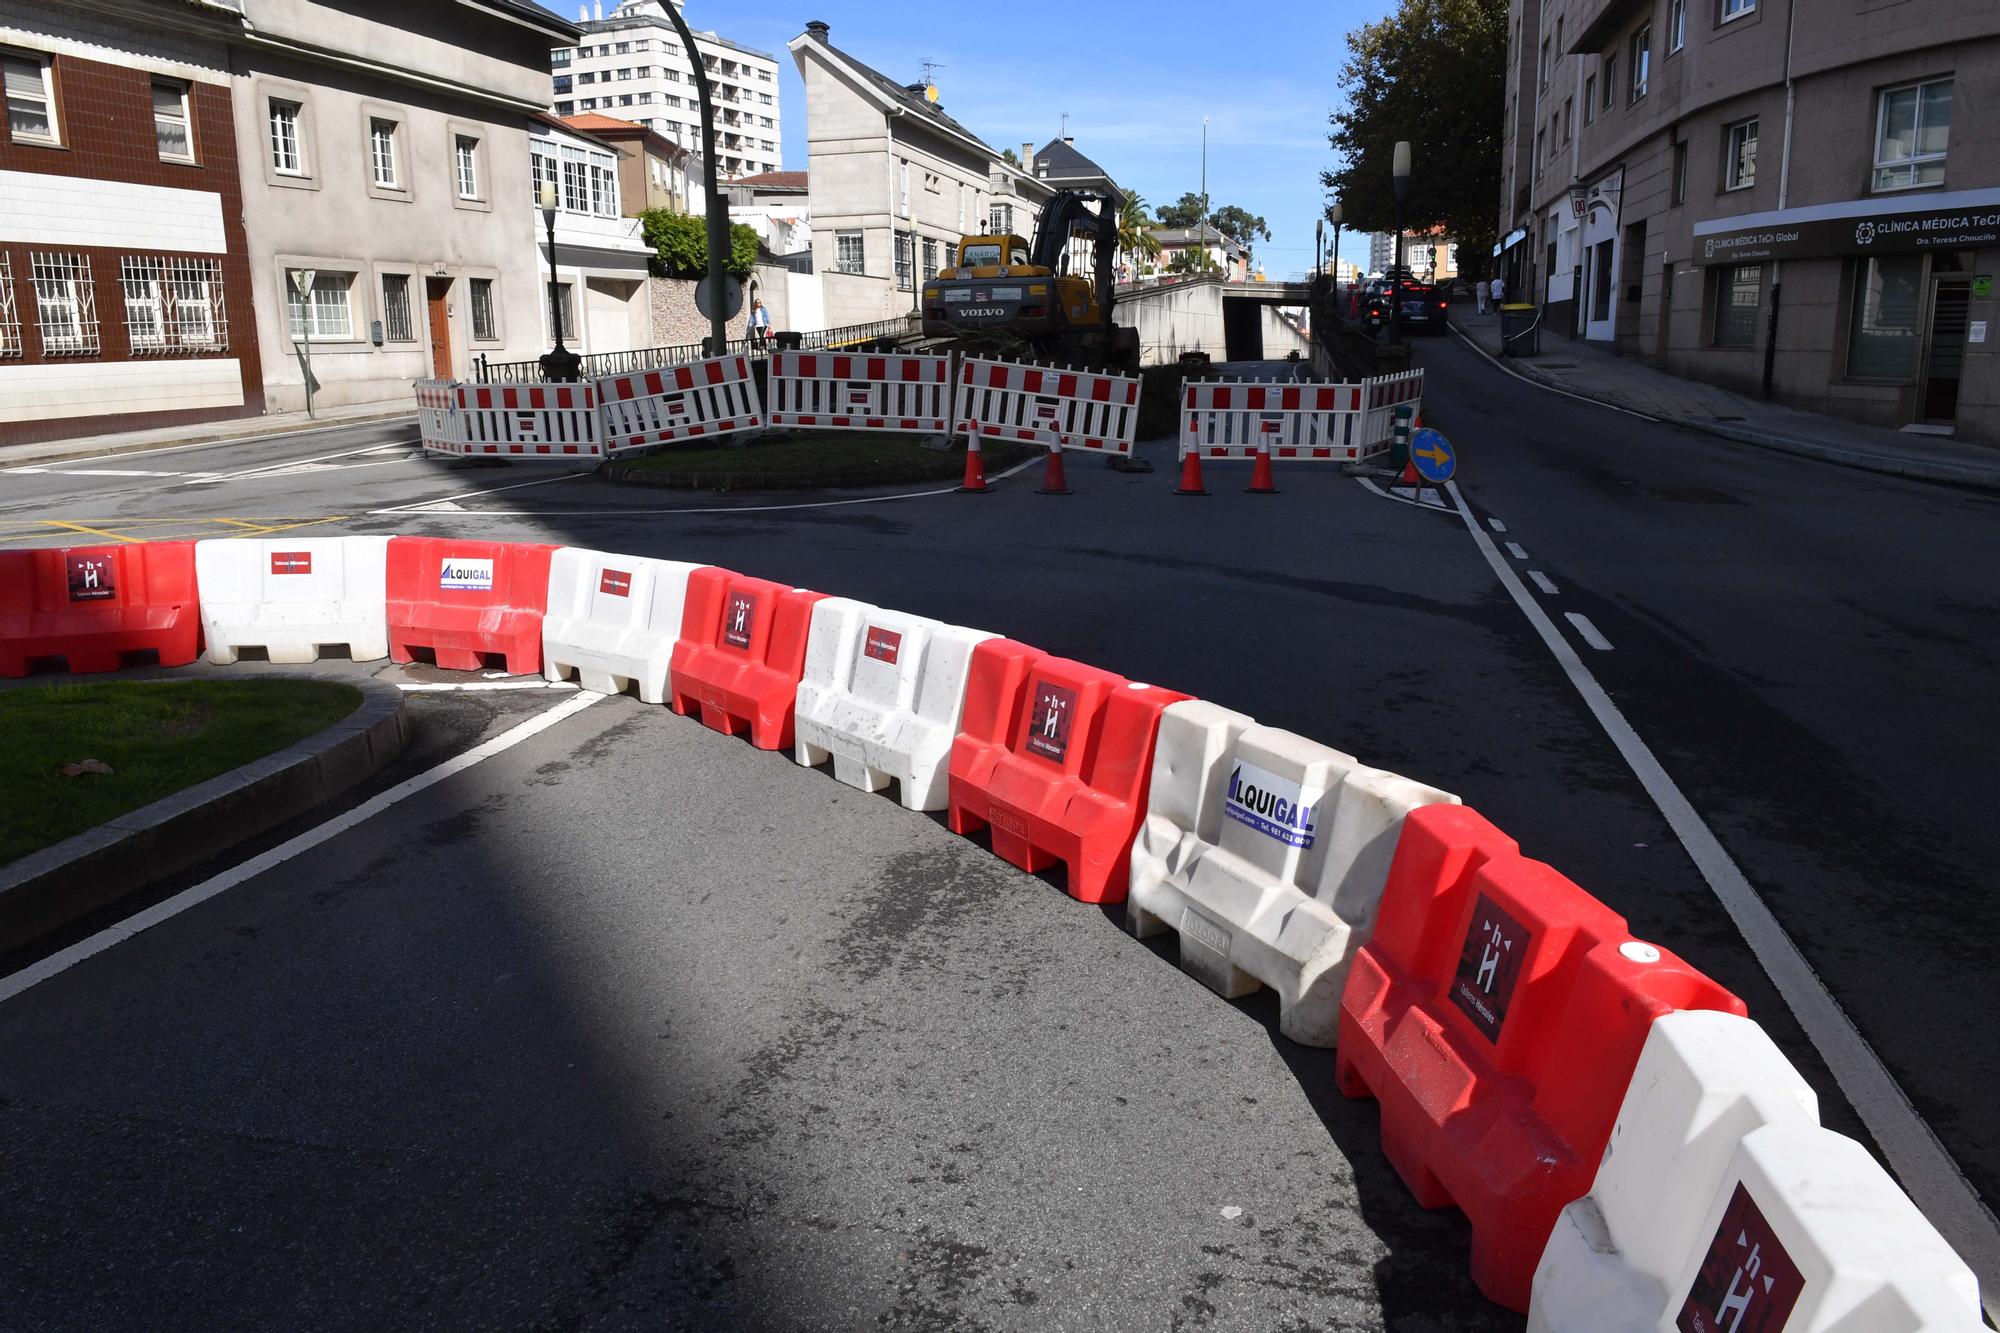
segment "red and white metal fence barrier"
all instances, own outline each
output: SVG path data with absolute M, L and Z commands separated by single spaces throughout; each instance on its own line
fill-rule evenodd
M 449 380 L 430 380 L 416 382 L 415 391 L 421 443 L 425 449 L 458 454 L 461 438 L 458 432 L 455 385 Z
M 598 428 L 598 385 L 588 382 L 572 384 L 456 384 L 452 443 L 441 447 L 446 452 L 475 456 L 567 458 L 603 458 L 604 452 Z
M 1029 442 L 1069 450 L 1130 456 L 1138 417 L 1139 382 L 1136 378 L 964 357 L 959 374 L 954 431 L 995 439 Z
M 1371 453 L 1385 447 L 1393 435 L 1396 407 L 1407 405 L 1414 415 L 1420 410 L 1424 372 L 1420 369 L 1364 379 L 1361 385 L 1366 416 L 1362 429 Z
M 707 439 L 760 427 L 766 422 L 748 357 L 735 355 L 599 379 L 604 440 L 607 454 L 698 438 Z
M 949 428 L 952 411 L 949 355 L 877 355 L 784 351 L 772 355 L 769 370 L 770 425 L 789 427 L 825 427 L 846 430 L 945 433 Z
M 1422 370 L 1365 380 L 1360 384 L 1260 383 L 1221 381 L 1190 381 L 1183 384 L 1179 455 L 1213 459 L 1250 459 L 1263 451 L 1273 460 L 1356 462 L 1383 451 L 1391 440 L 1394 406 L 1421 402 Z

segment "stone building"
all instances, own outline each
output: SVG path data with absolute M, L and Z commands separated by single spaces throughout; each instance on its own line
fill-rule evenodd
M 1978 110 L 2000 98 L 2000 7 L 1987 0 L 1859 0 L 1848 6 L 1806 6 L 1782 0 L 1512 0 L 1499 258 L 1513 291 L 1544 306 L 1545 336 L 1589 338 L 1701 380 L 1862 421 L 2000 443 L 2000 300 L 2000 122 Z

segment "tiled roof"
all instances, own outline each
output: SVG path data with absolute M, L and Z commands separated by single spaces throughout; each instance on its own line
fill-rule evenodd
M 729 181 L 729 185 L 785 189 L 806 189 L 808 184 L 807 173 L 803 171 L 775 171 L 737 177 Z

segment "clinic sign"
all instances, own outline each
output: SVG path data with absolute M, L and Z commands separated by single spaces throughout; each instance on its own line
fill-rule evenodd
M 1731 223 L 1753 219 L 1722 219 L 1696 225 L 1693 260 L 1698 266 L 1852 254 L 1906 254 L 1934 250 L 1987 247 L 2000 244 L 2000 199 L 1983 200 L 1968 206 L 1911 211 L 1873 210 L 1864 201 L 1845 217 L 1787 217 L 1777 213 L 1754 219 L 1757 225 L 1731 227 Z M 1980 190 L 1980 197 L 1997 193 Z M 1816 212 L 1805 208 L 1796 214 Z

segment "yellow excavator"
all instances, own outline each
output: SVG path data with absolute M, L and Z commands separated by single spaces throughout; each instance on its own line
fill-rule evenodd
M 961 238 L 952 265 L 923 286 L 924 334 L 950 337 L 968 350 L 996 352 L 1082 368 L 1137 374 L 1140 348 L 1136 330 L 1117 326 L 1112 320 L 1113 276 L 1118 224 L 1116 203 L 1101 192 L 1065 190 L 1054 195 L 1041 213 L 1032 244 L 1018 235 L 980 235 Z M 1092 241 L 1093 273 L 1070 273 L 1071 239 Z

